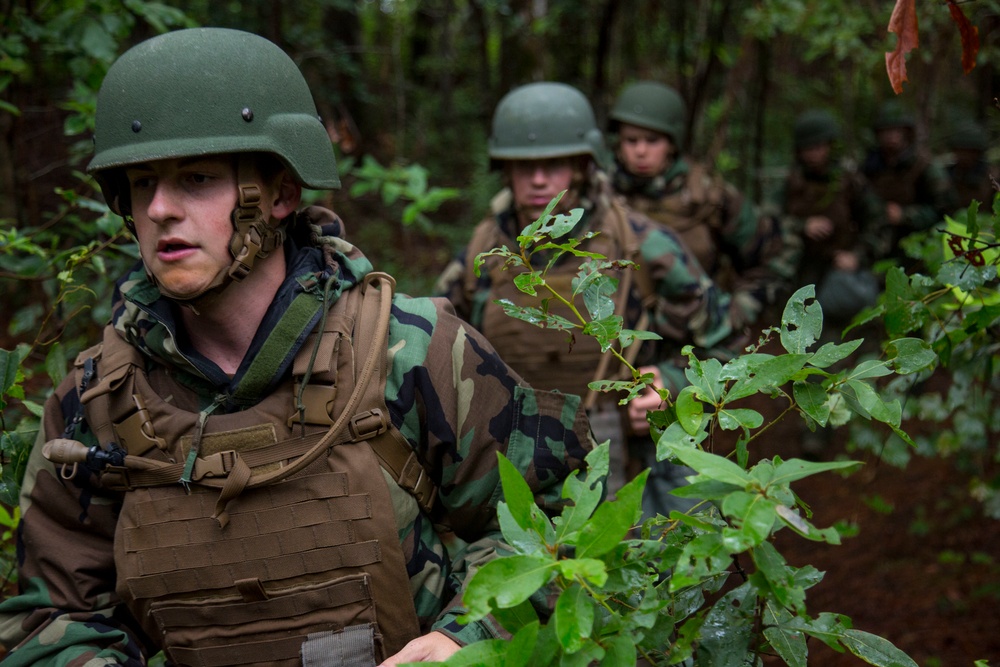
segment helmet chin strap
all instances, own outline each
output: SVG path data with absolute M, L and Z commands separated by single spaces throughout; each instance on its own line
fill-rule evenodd
M 260 205 L 263 191 L 261 185 L 255 176 L 251 159 L 242 155 L 237 161 L 238 201 L 230 216 L 233 228 L 229 249 L 234 261 L 227 267 L 221 269 L 210 284 L 194 294 L 177 294 L 159 284 L 151 274 L 150 277 L 163 295 L 195 310 L 216 298 L 227 287 L 234 282 L 242 282 L 252 270 L 256 260 L 265 258 L 274 250 L 282 246 L 285 239 L 285 228 L 280 222 L 272 225 L 265 219 Z

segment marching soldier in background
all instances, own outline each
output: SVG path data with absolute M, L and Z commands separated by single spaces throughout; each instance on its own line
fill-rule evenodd
M 490 214 L 477 225 L 467 246 L 442 274 L 436 289 L 453 303 L 459 315 L 469 321 L 489 339 L 503 358 L 537 387 L 587 395 L 593 410 L 617 415 L 613 397 L 599 398 L 586 388 L 594 380 L 620 378 L 622 370 L 609 365 L 594 339 L 579 334 L 571 347 L 564 332 L 541 328 L 507 316 L 495 300 L 508 299 L 521 305 L 538 305 L 536 300 L 518 291 L 500 257 L 489 257 L 477 277 L 474 270 L 475 256 L 497 246 L 518 247 L 515 240 L 521 230 L 541 215 L 555 195 L 566 190 L 556 212 L 583 208 L 583 218 L 569 236 L 576 238 L 596 231 L 579 249 L 638 263 L 638 271 L 620 271 L 618 290 L 614 298 L 626 328 L 649 329 L 664 338 L 644 344 L 634 364 L 641 371 L 655 373 L 655 384 L 675 392 L 687 383 L 674 361 L 682 344 L 690 343 L 710 349 L 731 335 L 728 296 L 720 292 L 676 235 L 619 203 L 598 165 L 606 151 L 589 102 L 576 88 L 560 83 L 543 82 L 525 85 L 510 92 L 496 105 L 488 148 L 493 167 L 502 171 L 506 187 L 494 200 Z M 653 467 L 643 502 L 646 516 L 688 506 L 667 492 L 683 483 L 684 468 L 656 461 L 645 413 L 661 403 L 653 391 L 629 405 L 630 461 L 633 473 L 644 467 Z M 581 260 L 566 256 L 547 272 L 547 281 L 566 295 Z M 620 472 L 611 489 L 622 482 Z M 618 432 L 614 439 L 621 443 L 621 428 Z
M 876 193 L 883 201 L 886 226 L 880 235 L 880 247 L 879 256 L 901 258 L 903 254 L 898 247 L 900 239 L 912 232 L 927 229 L 956 208 L 956 202 L 951 185 L 944 170 L 921 151 L 915 143 L 916 125 L 914 117 L 901 106 L 897 100 L 890 100 L 881 107 L 873 125 L 877 143 L 868 153 L 860 170 L 871 183 Z
M 985 157 L 989 143 L 986 131 L 980 124 L 969 119 L 958 124 L 948 136 L 947 145 L 952 154 L 951 162 L 947 167 L 947 174 L 953 186 L 956 198 L 956 205 L 959 210 L 967 208 L 974 199 L 980 203 L 980 211 L 991 212 L 993 199 L 996 192 L 995 175 Z
M 684 156 L 687 114 L 684 101 L 674 88 L 654 81 L 642 81 L 626 86 L 620 93 L 609 115 L 609 131 L 615 135 L 615 163 L 612 173 L 612 185 L 632 208 L 643 213 L 677 233 L 716 283 L 733 295 L 731 316 L 737 328 L 772 324 L 759 321 L 766 306 L 782 303 L 790 294 L 791 281 L 798 263 L 799 248 L 796 237 L 781 228 L 777 220 L 760 214 L 756 207 L 735 188 L 705 166 Z

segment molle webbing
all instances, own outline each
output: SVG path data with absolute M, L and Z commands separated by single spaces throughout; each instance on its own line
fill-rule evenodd
M 413 449 L 392 423 L 384 398 L 386 375 L 386 337 L 391 306 L 392 286 L 388 277 L 372 273 L 362 287 L 345 293 L 326 316 L 323 333 L 312 334 L 297 354 L 292 371 L 297 380 L 294 399 L 301 411 L 288 417 L 288 425 L 301 424 L 329 426 L 327 433 L 315 432 L 279 441 L 265 448 L 236 452 L 228 449 L 195 459 L 192 482 L 223 489 L 233 470 L 259 469 L 319 452 L 316 447 L 326 439 L 325 447 L 368 440 L 382 465 L 403 489 L 411 493 L 424 511 L 431 512 L 438 491 Z M 142 394 L 149 386 L 135 375 L 144 369 L 144 360 L 135 348 L 123 341 L 110 325 L 105 330 L 103 345 L 85 351 L 76 359 L 79 373 L 87 358 L 97 358 L 102 375 L 98 383 L 81 398 L 88 407 L 88 421 L 101 443 L 116 441 L 129 452 L 125 467 L 106 469 L 101 481 L 111 488 L 132 489 L 137 487 L 175 484 L 180 480 L 184 464 L 166 454 L 167 442 L 154 428 Z M 331 413 L 338 390 L 352 392 L 354 410 L 351 415 Z M 270 478 L 260 475 L 239 482 L 235 493 L 288 476 L 277 470 Z M 345 336 L 355 347 L 355 355 L 337 354 Z M 353 359 L 365 359 L 366 367 L 357 372 Z M 355 371 L 368 380 L 355 386 Z M 381 282 L 381 290 L 375 290 L 374 283 Z M 344 368 L 335 367 L 339 359 Z

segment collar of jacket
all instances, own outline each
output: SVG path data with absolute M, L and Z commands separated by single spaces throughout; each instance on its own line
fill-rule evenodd
M 243 363 L 231 379 L 214 363 L 197 352 L 178 328 L 177 305 L 161 295 L 139 262 L 116 283 L 112 321 L 115 329 L 144 355 L 170 368 L 182 382 L 198 392 L 228 397 L 221 409 L 227 411 L 255 403 L 272 391 L 288 373 L 296 353 L 320 318 L 323 304 L 332 305 L 342 293 L 362 280 L 372 269 L 371 263 L 359 250 L 345 240 L 343 222 L 329 210 L 310 207 L 300 212 L 290 227 L 284 250 L 286 257 L 286 276 L 260 324 Z M 267 344 L 272 335 L 281 335 L 280 344 Z M 288 337 L 289 328 L 298 331 L 294 337 Z M 292 327 L 287 326 L 293 319 L 299 323 Z
M 613 186 L 616 191 L 626 196 L 639 195 L 653 200 L 657 200 L 682 188 L 685 182 L 684 177 L 691 171 L 688 162 L 682 157 L 678 157 L 666 170 L 653 177 L 644 177 L 638 176 L 628 171 L 621 162 L 616 160 L 611 177 Z

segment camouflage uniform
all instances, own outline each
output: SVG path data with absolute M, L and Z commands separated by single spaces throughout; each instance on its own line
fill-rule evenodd
M 622 208 L 639 254 L 636 258 L 639 276 L 632 280 L 623 315 L 625 328 L 637 328 L 644 313 L 649 316 L 647 329 L 662 336 L 663 340 L 646 342 L 635 365 L 658 364 L 666 387 L 675 393 L 687 383 L 676 363 L 681 346 L 688 343 L 708 349 L 724 342 L 733 332 L 727 311 L 728 295 L 720 292 L 676 235 L 628 208 Z M 477 278 L 473 272 L 475 256 L 494 247 L 518 247 L 515 240 L 521 231 L 509 194 L 506 190 L 495 198 L 493 213 L 477 225 L 472 238 L 484 240 L 462 250 L 440 276 L 434 291 L 450 300 L 459 315 L 485 334 L 515 369 L 533 379 L 533 387 L 584 393 L 593 376 L 576 377 L 571 386 L 553 384 L 555 370 L 526 362 L 522 369 L 514 360 L 521 358 L 544 339 L 557 339 L 563 352 L 541 363 L 553 368 L 572 359 L 579 341 L 570 349 L 564 333 L 541 328 L 513 319 L 520 336 L 498 343 L 484 316 L 494 300 L 506 296 L 506 286 L 513 281 L 513 275 L 503 274 L 504 284 L 495 284 L 496 269 L 504 263 L 500 257 L 488 257 Z M 591 231 L 599 232 L 598 236 L 583 242 L 578 248 L 585 252 L 595 251 L 599 242 L 607 240 L 619 248 L 629 244 L 611 221 L 613 216 L 612 195 L 606 186 L 604 174 L 597 172 L 594 176 L 589 198 L 583 200 L 584 215 L 578 227 L 569 235 L 577 239 Z M 563 257 L 560 264 L 579 264 L 579 258 Z M 541 266 L 548 260 L 539 253 L 532 258 Z
M 734 187 L 699 163 L 685 159 L 682 152 L 685 144 L 687 113 L 685 102 L 676 89 L 656 81 L 638 81 L 625 86 L 618 96 L 609 115 L 609 130 L 617 134 L 625 124 L 669 139 L 669 147 L 664 154 L 663 171 L 653 176 L 640 176 L 628 170 L 622 150 L 616 150 L 617 160 L 612 172 L 612 185 L 631 207 L 676 232 L 718 286 L 732 294 L 732 319 L 737 329 L 756 325 L 766 307 L 788 297 L 801 250 L 795 233 L 781 227 L 777 219 L 764 215 Z
M 957 207 L 950 181 L 943 168 L 916 148 L 913 140 L 915 123 L 911 115 L 896 104 L 885 103 L 874 123 L 875 131 L 893 128 L 902 128 L 907 136 L 907 143 L 897 155 L 889 157 L 877 146 L 868 151 L 860 170 L 869 181 L 877 195 L 886 203 L 895 203 L 902 207 L 902 219 L 899 225 L 886 224 L 878 236 L 878 257 L 902 257 L 898 249 L 899 241 L 909 233 L 928 229 Z
M 419 511 L 411 495 L 390 483 L 397 528 L 421 631 L 440 630 L 462 644 L 504 634 L 492 620 L 462 626 L 455 619 L 462 611 L 459 595 L 472 567 L 504 550 L 494 512 L 501 495 L 495 454 L 502 451 L 526 477 L 544 507 L 558 505 L 561 479 L 578 467 L 591 444 L 578 397 L 531 390 L 504 364 L 484 338 L 455 317 L 445 301 L 397 296 L 393 300 L 385 397 L 393 422 L 422 457 L 438 485 L 441 515 L 433 518 Z M 18 545 L 20 594 L 0 604 L 0 640 L 13 649 L 5 662 L 12 665 L 145 664 L 145 658 L 160 647 L 156 636 L 143 636 L 137 621 L 116 595 L 113 549 L 122 494 L 101 489 L 82 467 L 72 479 L 61 478 L 59 469 L 40 455 L 40 443 L 60 436 L 69 424 L 71 436 L 88 445 L 96 444 L 86 418 L 74 424 L 81 407 L 78 389 L 70 376 L 46 403 L 44 423 L 23 484 Z M 267 395 L 290 370 L 288 357 L 278 360 L 269 375 L 250 378 L 243 368 L 231 380 L 174 334 L 176 322 L 166 298 L 147 299 L 152 288 L 141 265 L 119 282 L 114 311 L 114 326 L 135 336 L 134 344 L 152 356 L 152 373 L 167 373 L 192 394 L 177 402 L 207 404 L 218 396 L 239 393 L 244 399 L 223 403 L 216 412 L 235 412 Z M 341 238 L 341 221 L 330 214 L 310 208 L 312 215 L 324 214 L 322 237 L 315 236 L 319 228 L 299 225 L 286 247 L 290 269 L 247 358 L 255 358 L 270 333 L 280 329 L 285 308 L 299 293 L 315 293 L 333 276 L 336 295 L 356 284 L 373 267 L 359 251 Z M 439 533 L 434 524 L 448 524 L 453 533 Z M 243 381 L 257 382 L 249 392 Z
M 764 215 L 733 186 L 720 178 L 711 175 L 701 166 L 680 157 L 663 173 L 651 178 L 641 178 L 629 173 L 620 162 L 616 163 L 612 178 L 615 190 L 624 196 L 629 206 L 668 227 L 678 234 L 717 284 L 732 293 L 732 319 L 737 327 L 755 325 L 765 307 L 788 296 L 800 248 L 793 231 L 782 228 L 777 219 Z

